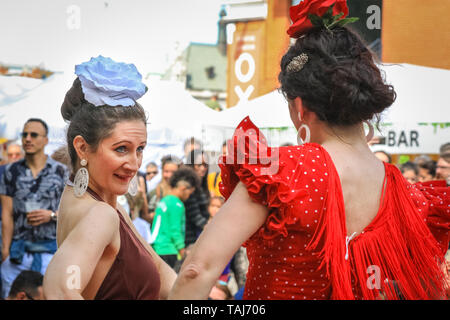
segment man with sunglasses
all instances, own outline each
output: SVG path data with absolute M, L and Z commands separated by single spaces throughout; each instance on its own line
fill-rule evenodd
M 0 197 L 2 205 L 2 263 L 1 267 L 2 289 L 2 297 L 6 296 L 14 279 L 24 270 L 32 270 L 44 274 L 48 264 L 56 250 L 56 231 L 57 209 L 59 205 L 59 201 L 69 174 L 67 167 L 48 156 L 43 152 L 48 142 L 48 126 L 42 119 L 32 118 L 25 123 L 22 135 L 22 145 L 25 155 L 24 159 L 8 164 L 0 180 Z

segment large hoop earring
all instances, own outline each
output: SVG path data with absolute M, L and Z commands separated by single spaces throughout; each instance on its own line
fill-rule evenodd
M 297 134 L 297 141 L 298 145 L 301 145 L 305 143 L 309 143 L 311 135 L 309 126 L 305 124 L 302 124 L 299 128 Z M 306 133 L 305 140 L 304 141 L 301 137 L 301 130 L 304 129 L 305 129 L 305 135 Z M 300 121 L 302 121 L 301 114 L 299 111 L 298 116 Z
M 88 187 L 89 181 L 89 175 L 88 171 L 85 167 L 87 164 L 87 160 L 83 159 L 82 159 L 80 163 L 82 167 L 78 169 L 78 170 L 74 178 L 74 193 L 76 197 L 81 197 L 86 191 Z
M 366 141 L 369 142 L 371 141 L 374 136 L 374 128 L 372 124 L 368 121 L 364 121 L 364 123 L 366 123 L 369 128 L 369 131 L 367 135 L 366 136 Z
M 138 191 L 138 180 L 137 175 L 138 177 L 137 173 L 131 180 L 129 184 L 128 191 L 129 194 L 133 197 L 137 195 Z
M 299 129 L 297 135 L 297 141 L 298 145 L 301 145 L 305 143 L 309 143 L 310 141 L 310 129 L 308 125 L 304 124 L 302 124 Z M 302 129 L 306 129 L 305 130 L 306 135 L 304 141 L 301 137 L 301 131 Z

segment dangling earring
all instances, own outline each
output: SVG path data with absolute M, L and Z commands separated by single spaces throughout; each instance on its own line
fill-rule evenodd
M 88 187 L 89 181 L 89 175 L 88 171 L 85 167 L 87 164 L 87 160 L 83 159 L 82 159 L 80 163 L 82 167 L 78 169 L 74 179 L 74 193 L 76 197 L 81 197 L 86 191 Z
M 138 182 L 137 173 L 131 180 L 129 184 L 128 191 L 129 194 L 134 197 L 135 196 L 137 195 L 138 191 Z
M 302 124 L 298 130 L 297 137 L 297 141 L 298 145 L 301 145 L 305 143 L 309 143 L 310 141 L 311 134 L 310 133 L 310 129 L 308 125 L 306 124 Z M 304 141 L 301 137 L 301 130 L 304 129 L 305 129 L 305 135 L 306 133 L 305 140 Z M 300 112 L 298 113 L 299 119 L 301 122 L 302 120 Z
M 374 129 L 373 125 L 369 122 L 368 121 L 364 121 L 364 123 L 366 123 L 369 128 L 369 131 L 367 135 L 366 136 L 366 140 L 367 142 L 371 141 L 374 136 Z

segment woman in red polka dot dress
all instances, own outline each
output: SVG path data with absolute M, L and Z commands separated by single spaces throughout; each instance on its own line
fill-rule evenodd
M 222 178 L 221 191 L 227 201 L 203 232 L 183 265 L 169 298 L 202 299 L 206 297 L 225 266 L 243 242 L 250 262 L 243 299 L 296 299 L 445 299 L 447 290 L 444 257 L 449 241 L 450 215 L 450 191 L 444 181 L 410 185 L 394 165 L 383 163 L 376 158 L 368 147 L 363 123 L 373 119 L 394 102 L 395 96 L 394 88 L 384 82 L 370 52 L 356 35 L 343 26 L 346 20 L 331 26 L 326 24 L 345 17 L 349 11 L 344 0 L 304 0 L 290 10 L 293 24 L 287 33 L 298 39 L 281 60 L 280 87 L 287 98 L 292 122 L 299 131 L 299 145 L 274 148 L 268 146 L 265 138 L 248 117 L 242 120 L 228 144 L 227 155 L 221 159 Z M 308 13 L 317 14 L 313 24 L 308 18 Z M 329 14 L 336 18 L 320 19 Z

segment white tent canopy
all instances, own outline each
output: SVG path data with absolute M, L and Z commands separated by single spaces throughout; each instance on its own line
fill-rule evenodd
M 231 137 L 233 130 L 246 115 L 259 127 L 263 129 L 271 145 L 278 145 L 288 142 L 295 143 L 296 132 L 290 119 L 287 103 L 282 94 L 276 90 L 270 93 L 221 112 L 214 111 L 195 99 L 183 88 L 182 84 L 165 81 L 153 81 L 147 83 L 149 90 L 139 101 L 148 114 L 148 145 L 144 154 L 144 164 L 150 161 L 159 162 L 161 156 L 170 153 L 179 156 L 183 155 L 182 144 L 186 138 L 193 136 L 203 141 L 207 150 L 219 150 L 223 141 Z M 450 104 L 447 97 L 447 92 L 450 81 L 450 71 L 446 70 L 403 64 L 380 67 L 385 71 L 387 82 L 393 85 L 397 93 L 397 100 L 382 116 L 382 122 L 393 124 L 384 128 L 382 133 L 387 139 L 386 146 L 380 147 L 391 153 L 436 153 L 442 143 L 450 141 Z M 60 107 L 65 94 L 75 78 L 74 74 L 57 73 L 44 80 L 0 76 L 0 91 L 3 104 L 0 105 L 0 137 L 14 140 L 18 138 L 24 123 L 28 118 L 35 117 L 44 119 L 49 125 L 51 143 L 45 152 L 50 153 L 65 142 L 65 124 L 60 114 Z M 428 126 L 418 123 L 430 123 Z
M 257 126 L 261 128 L 266 128 L 293 127 L 289 114 L 288 105 L 286 100 L 281 93 L 276 90 L 274 91 L 246 102 L 240 103 L 233 107 L 221 112 L 220 117 L 215 125 L 230 127 L 236 127 L 242 119 L 248 115 Z
M 220 113 L 220 118 L 212 119 L 208 126 L 206 126 L 204 132 L 205 144 L 207 148 L 215 150 L 220 150 L 221 144 L 232 136 L 234 130 L 245 117 L 249 116 L 251 120 L 263 133 L 271 146 L 278 146 L 287 143 L 296 143 L 296 131 L 291 121 L 287 102 L 281 93 L 276 90 L 267 94 L 246 102 L 241 103 Z
M 66 92 L 70 87 L 75 77 L 68 77 L 61 73 L 56 73 L 45 80 L 35 80 L 41 82 L 31 90 L 28 90 L 13 102 L 4 106 L 0 106 L 0 137 L 10 140 L 14 140 L 18 139 L 24 124 L 29 118 L 41 118 L 49 125 L 49 137 L 50 143 L 47 149 L 52 151 L 64 143 L 64 131 L 66 124 L 62 118 L 60 108 Z M 19 87 L 22 83 L 26 83 L 28 79 L 17 77 L 11 77 L 10 82 L 17 82 Z M 2 78 L 10 78 L 8 77 L 0 77 L 4 81 Z
M 381 69 L 385 71 L 387 83 L 392 84 L 397 94 L 397 98 L 393 105 L 386 111 L 382 118 L 382 122 L 389 123 L 414 123 L 423 122 L 431 123 L 450 122 L 450 103 L 448 97 L 448 92 L 450 88 L 450 70 L 439 69 L 407 64 L 391 65 L 381 66 Z
M 148 116 L 148 144 L 144 154 L 144 164 L 152 161 L 160 164 L 161 157 L 165 155 L 170 154 L 180 157 L 184 157 L 183 148 L 183 143 L 187 138 L 194 137 L 203 141 L 204 131 L 205 126 L 219 117 L 220 113 L 211 109 L 199 101 L 192 97 L 190 93 L 184 89 L 182 84 L 175 82 L 158 80 L 147 83 L 149 90 L 139 101 L 146 111 Z
M 447 94 L 450 89 L 450 70 L 431 68 L 406 64 L 380 66 L 385 73 L 387 83 L 392 84 L 397 94 L 397 98 L 393 105 L 382 115 L 382 122 L 394 123 L 441 122 L 450 122 L 450 103 Z M 222 126 L 236 126 L 243 117 L 249 115 L 254 123 L 262 127 L 285 127 L 292 126 L 286 101 L 282 94 L 276 90 L 268 94 L 240 104 L 223 112 L 220 119 Z
M 167 81 L 160 81 L 156 80 L 148 83 L 149 90 L 139 101 L 148 114 L 148 121 L 152 130 L 161 129 L 169 129 L 182 137 L 194 136 L 201 139 L 202 129 L 203 125 L 218 117 L 219 113 L 211 109 L 199 101 L 192 97 L 190 93 L 184 89 L 182 83 Z M 156 142 L 153 136 L 149 138 Z M 167 139 L 165 139 L 162 143 L 167 143 Z
M 203 126 L 217 116 L 220 112 L 214 111 L 195 99 L 178 83 L 163 81 L 155 81 L 147 83 L 149 90 L 139 101 L 144 108 L 148 116 L 148 144 L 144 154 L 144 164 L 150 161 L 159 162 L 161 157 L 169 153 L 179 156 L 183 155 L 182 145 L 184 140 L 192 136 L 201 139 Z M 14 140 L 18 139 L 24 123 L 28 118 L 41 118 L 49 125 L 49 144 L 46 148 L 45 153 L 50 154 L 59 147 L 65 144 L 65 132 L 67 125 L 62 118 L 60 108 L 66 93 L 75 78 L 75 74 L 56 73 L 45 80 L 35 80 L 30 82 L 28 78 L 14 77 L 0 77 L 0 84 L 8 88 L 10 93 L 16 88 L 27 88 L 27 91 L 15 90 L 14 101 L 6 105 L 0 106 L 0 138 L 5 138 L 9 140 Z M 6 93 L 4 99 L 9 99 Z
M 40 79 L 36 79 L 27 77 L 13 76 L 0 76 L 0 107 L 10 104 L 15 101 L 22 99 L 27 93 L 43 83 L 44 81 Z

